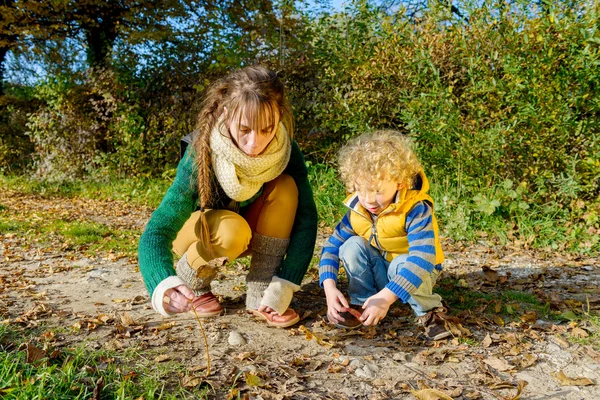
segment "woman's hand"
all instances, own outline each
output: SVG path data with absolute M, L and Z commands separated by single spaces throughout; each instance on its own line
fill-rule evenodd
M 323 284 L 325 291 L 328 309 L 327 316 L 330 323 L 335 324 L 346 320 L 338 314 L 341 312 L 343 312 L 350 307 L 347 300 L 341 291 L 337 288 L 334 279 L 328 279 L 323 282 Z
M 376 325 L 386 316 L 391 304 L 399 298 L 390 290 L 385 288 L 379 292 L 366 300 L 362 307 L 364 310 L 360 318 L 360 319 L 364 326 Z
M 194 300 L 195 296 L 191 289 L 184 285 L 180 285 L 173 288 L 169 289 L 165 291 L 165 295 L 163 299 L 163 308 L 169 313 L 180 313 L 190 311 L 192 302 Z

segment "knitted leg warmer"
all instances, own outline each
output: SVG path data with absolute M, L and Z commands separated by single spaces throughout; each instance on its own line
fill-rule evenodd
M 176 273 L 194 293 L 196 296 L 200 296 L 210 291 L 210 285 L 217 273 L 218 267 L 209 264 L 203 265 L 197 270 L 190 267 L 187 261 L 187 256 L 185 253 L 178 262 L 176 266 Z
M 284 239 L 266 236 L 260 234 L 255 232 L 252 237 L 250 245 L 252 250 L 252 257 L 249 272 L 246 277 L 247 288 L 246 301 L 246 307 L 251 310 L 255 310 L 259 308 L 265 290 L 271 282 L 272 278 L 276 275 L 278 271 L 289 244 L 289 238 Z

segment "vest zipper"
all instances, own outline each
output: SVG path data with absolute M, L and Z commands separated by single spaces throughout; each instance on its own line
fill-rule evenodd
M 346 205 L 347 208 L 361 216 L 366 219 L 371 223 L 371 235 L 368 241 L 369 245 L 373 239 L 376 245 L 376 247 L 385 259 L 387 256 L 387 251 L 383 249 L 378 239 L 376 224 L 377 221 L 380 216 L 389 213 L 393 211 L 392 209 L 378 215 L 374 215 L 370 213 L 368 214 L 372 217 L 370 219 L 365 215 L 361 213 Z

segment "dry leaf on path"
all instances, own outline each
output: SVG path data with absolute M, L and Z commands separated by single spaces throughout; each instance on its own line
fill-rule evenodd
M 188 388 L 192 388 L 196 387 L 202 383 L 203 381 L 203 377 L 201 376 L 193 376 L 187 375 L 181 378 L 181 385 L 184 387 Z
M 520 367 L 523 369 L 527 368 L 531 366 L 536 363 L 538 358 L 534 355 L 530 353 L 524 353 L 523 358 L 520 362 Z
M 411 391 L 412 395 L 416 397 L 419 400 L 453 400 L 453 398 L 449 396 L 445 393 L 441 391 L 434 389 L 424 389 L 417 391 Z
M 574 327 L 571 332 L 571 335 L 576 338 L 587 338 L 589 335 L 586 331 L 578 327 Z
M 320 345 L 324 347 L 330 348 L 334 345 L 326 340 L 328 339 L 322 337 L 321 335 L 318 335 L 312 332 L 303 325 L 301 325 L 298 329 L 299 333 L 304 333 L 305 335 L 306 340 L 314 340 Z
M 527 381 L 519 380 L 518 383 L 517 392 L 515 396 L 511 398 L 507 398 L 506 400 L 520 400 L 522 391 L 528 384 L 528 382 Z
M 482 346 L 485 348 L 488 348 L 492 343 L 493 342 L 491 337 L 488 332 L 482 342 Z
M 95 386 L 93 391 L 93 395 L 92 399 L 95 400 L 100 400 L 101 398 L 101 393 L 104 387 L 104 379 L 102 376 L 96 381 Z
M 29 364 L 37 364 L 46 357 L 46 352 L 38 348 L 30 343 L 26 343 L 26 347 L 27 357 L 26 362 Z
M 246 383 L 250 386 L 259 387 L 264 387 L 266 384 L 264 380 L 258 376 L 250 373 L 245 373 L 245 379 Z
M 584 377 L 571 378 L 566 376 L 563 371 L 559 371 L 553 375 L 559 382 L 561 386 L 581 386 L 596 385 L 591 379 Z
M 155 357 L 154 361 L 157 363 L 163 362 L 169 360 L 170 358 L 171 357 L 167 354 L 162 354 L 156 357 Z
M 483 360 L 483 362 L 490 366 L 499 371 L 505 371 L 515 368 L 504 359 L 501 359 L 497 357 L 490 357 L 488 358 Z
M 138 325 L 131 315 L 130 315 L 126 312 L 120 315 L 120 317 L 121 321 L 124 326 L 129 327 Z
M 153 328 L 153 331 L 157 332 L 173 328 L 176 324 L 175 320 L 171 322 L 168 322 L 164 323 L 157 327 Z
M 529 312 L 527 312 L 521 315 L 520 319 L 522 322 L 529 323 L 535 323 L 537 320 L 537 312 L 533 311 Z

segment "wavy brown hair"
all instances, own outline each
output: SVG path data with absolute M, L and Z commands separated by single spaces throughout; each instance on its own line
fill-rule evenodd
M 288 133 L 292 138 L 294 128 L 292 110 L 286 96 L 284 86 L 276 73 L 262 66 L 249 66 L 235 71 L 210 85 L 206 92 L 198 118 L 197 125 L 197 134 L 193 143 L 196 153 L 196 161 L 198 172 L 198 184 L 200 208 L 200 227 L 199 238 L 212 255 L 212 249 L 208 227 L 204 213 L 207 206 L 211 204 L 213 197 L 211 184 L 213 180 L 211 160 L 210 137 L 212 131 L 226 108 L 225 118 L 220 121 L 228 127 L 234 124 L 239 124 L 244 114 L 251 128 L 258 130 L 266 120 L 270 125 L 276 112 L 280 114 L 280 121 L 286 128 Z

